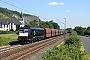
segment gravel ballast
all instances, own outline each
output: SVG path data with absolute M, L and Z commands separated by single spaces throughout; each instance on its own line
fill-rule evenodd
M 55 46 L 60 45 L 63 41 L 65 39 L 61 39 L 55 43 L 48 46 L 38 51 L 33 54 L 29 55 L 29 56 L 22 59 L 23 60 L 41 60 L 44 53 Z

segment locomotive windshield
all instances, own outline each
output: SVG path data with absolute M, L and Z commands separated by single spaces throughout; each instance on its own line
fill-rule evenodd
M 20 28 L 19 33 L 27 33 L 28 31 L 28 29 L 21 29 Z

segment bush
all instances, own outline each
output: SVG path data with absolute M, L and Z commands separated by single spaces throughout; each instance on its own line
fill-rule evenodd
M 71 45 L 72 44 L 76 46 L 77 44 L 77 48 L 79 46 L 81 46 L 81 40 L 79 36 L 78 36 L 76 32 L 73 32 L 69 37 L 68 36 L 66 40 L 65 38 L 65 45 L 68 44 L 66 45 Z
M 80 50 L 81 46 L 82 46 L 80 37 L 78 36 L 76 32 L 72 32 L 74 33 L 70 33 L 72 34 L 66 38 L 65 43 L 61 44 L 59 47 L 55 47 L 47 52 L 48 53 L 44 54 L 42 60 L 89 60 L 87 57 L 87 53 L 86 53 L 84 49 L 84 51 Z
M 90 30 L 85 30 L 84 34 L 87 35 L 89 35 L 90 37 Z

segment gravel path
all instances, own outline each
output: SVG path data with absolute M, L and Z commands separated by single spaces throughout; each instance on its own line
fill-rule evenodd
M 55 46 L 56 46 L 63 42 L 64 39 L 62 39 L 60 40 L 55 43 L 44 48 L 31 55 L 21 60 L 41 60 L 44 53 Z

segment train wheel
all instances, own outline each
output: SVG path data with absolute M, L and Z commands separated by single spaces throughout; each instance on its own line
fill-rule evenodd
M 26 43 L 29 44 L 31 42 L 27 41 Z
M 30 43 L 33 43 L 33 39 L 32 40 L 31 38 Z

